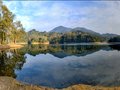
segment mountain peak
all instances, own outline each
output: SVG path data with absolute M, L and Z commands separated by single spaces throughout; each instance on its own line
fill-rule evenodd
M 59 26 L 50 31 L 51 32 L 64 33 L 69 32 L 73 32 L 78 31 L 87 33 L 99 35 L 99 33 L 93 31 L 83 27 L 70 28 L 62 26 Z
M 63 26 L 57 26 L 59 27 L 55 27 L 58 28 L 67 28 Z
M 50 31 L 51 32 L 63 33 L 71 31 L 71 28 L 66 27 L 62 26 L 59 26 Z

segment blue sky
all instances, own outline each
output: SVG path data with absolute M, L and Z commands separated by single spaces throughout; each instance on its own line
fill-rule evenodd
M 115 33 L 120 34 L 120 19 L 119 21 L 120 15 L 120 2 L 118 1 L 39 1 L 35 0 L 37 1 L 4 1 L 4 3 L 16 16 L 16 20 L 20 20 L 27 31 L 31 30 L 32 29 L 36 29 L 40 31 L 49 31 L 58 26 L 65 26 L 73 28 L 76 27 L 85 27 L 94 31 L 102 33 Z

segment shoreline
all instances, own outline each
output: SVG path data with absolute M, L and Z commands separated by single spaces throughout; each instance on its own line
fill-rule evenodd
M 60 89 L 47 87 L 41 86 L 32 85 L 21 83 L 23 82 L 20 82 L 13 78 L 5 76 L 0 76 L 0 90 L 120 90 L 120 86 L 118 87 L 109 87 L 95 86 L 81 84 L 73 85 L 66 88 Z
M 15 48 L 19 48 L 24 47 L 24 45 L 18 44 L 9 44 L 5 45 L 0 45 L 0 51 L 2 49 L 6 49 Z
M 33 43 L 30 45 L 115 45 L 119 44 L 120 46 L 120 42 L 110 42 L 112 43 L 104 42 L 92 42 L 88 43 L 69 43 L 61 44 L 57 44 L 43 43 Z M 10 43 L 12 44 L 1 45 L 0 43 L 0 50 L 4 49 L 17 48 L 21 48 L 25 46 L 26 45 L 28 44 L 26 43 L 15 43 L 17 44 Z

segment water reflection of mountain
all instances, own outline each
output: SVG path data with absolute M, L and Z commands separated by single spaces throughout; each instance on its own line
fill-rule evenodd
M 80 45 L 82 46 L 78 45 L 69 46 L 61 45 L 63 46 L 58 45 L 60 46 L 44 45 L 30 45 L 32 46 L 27 46 L 20 49 L 12 49 L 8 50 L 0 51 L 0 76 L 9 76 L 16 77 L 15 72 L 14 74 L 16 68 L 17 69 L 21 69 L 25 61 L 25 59 L 24 55 L 27 53 L 34 56 L 40 54 L 47 54 L 47 53 L 51 54 L 56 57 L 61 58 L 62 58 L 73 55 L 78 56 L 83 56 L 93 53 L 102 49 L 106 49 L 110 50 L 110 47 L 106 46 L 97 46 L 93 45 L 95 46 L 91 45 L 90 46 L 88 45 L 84 46 Z
M 117 51 L 112 48 L 116 46 L 79 46 L 76 48 L 77 46 L 43 46 L 35 47 L 37 46 L 32 46 L 32 48 L 36 48 L 36 49 L 31 49 L 31 46 L 30 46 L 28 51 L 33 53 L 33 54 L 37 56 L 29 55 L 31 54 L 26 54 L 27 60 L 26 67 L 20 71 L 17 75 L 18 75 L 17 80 L 20 80 L 29 83 L 33 84 L 46 86 L 50 87 L 61 88 L 67 87 L 76 84 L 83 84 L 98 85 L 111 86 L 115 86 L 120 85 L 120 70 L 119 72 L 120 66 L 120 59 L 119 61 L 120 56 L 120 52 Z M 60 58 L 56 57 L 51 53 L 57 53 L 60 52 L 64 52 L 64 54 L 67 53 L 67 55 L 75 55 L 79 54 L 80 55 L 84 53 L 82 52 L 92 52 L 91 54 L 89 53 L 85 54 L 85 56 L 84 57 L 76 56 L 69 56 L 66 58 Z M 35 51 L 37 50 L 38 50 L 37 54 Z M 39 49 L 39 48 L 41 48 L 40 52 Z M 43 53 L 47 53 L 48 54 L 43 54 Z M 32 51 L 30 50 L 33 50 L 33 52 Z
M 117 45 L 108 45 L 112 48 L 111 49 L 120 51 L 120 44 L 115 44 Z
M 28 53 L 34 56 L 38 54 L 44 54 L 48 53 L 54 55 L 55 57 L 62 58 L 73 55 L 76 56 L 84 56 L 90 54 L 91 54 L 100 50 L 110 50 L 112 49 L 108 46 L 104 45 L 69 45 L 71 46 L 66 45 L 52 46 L 48 45 L 50 46 L 44 45 L 46 46 L 42 45 L 37 46 L 39 45 L 31 45 L 33 46 L 29 46 L 27 49 L 27 53 Z
M 61 45 L 63 46 L 58 46 L 42 45 L 30 45 L 32 46 L 27 46 L 20 49 L 12 49 L 8 50 L 0 51 L 0 76 L 9 76 L 16 77 L 15 72 L 14 74 L 15 70 L 15 69 L 19 69 L 19 71 L 22 67 L 25 61 L 25 59 L 24 55 L 27 53 L 34 56 L 40 54 L 45 54 L 49 53 L 55 56 L 55 57 L 62 58 L 73 55 L 78 56 L 85 56 L 85 55 L 93 53 L 100 50 L 101 49 L 105 48 L 110 49 L 108 46 L 90 46 L 92 45 L 88 46 L 89 45 L 83 46 L 76 45 L 74 46 L 75 45 L 71 46 L 67 46 Z

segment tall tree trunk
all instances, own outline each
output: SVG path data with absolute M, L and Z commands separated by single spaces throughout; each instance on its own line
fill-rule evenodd
M 4 33 L 2 32 L 1 44 L 4 44 Z
M 14 44 L 16 44 L 16 39 L 14 37 Z

